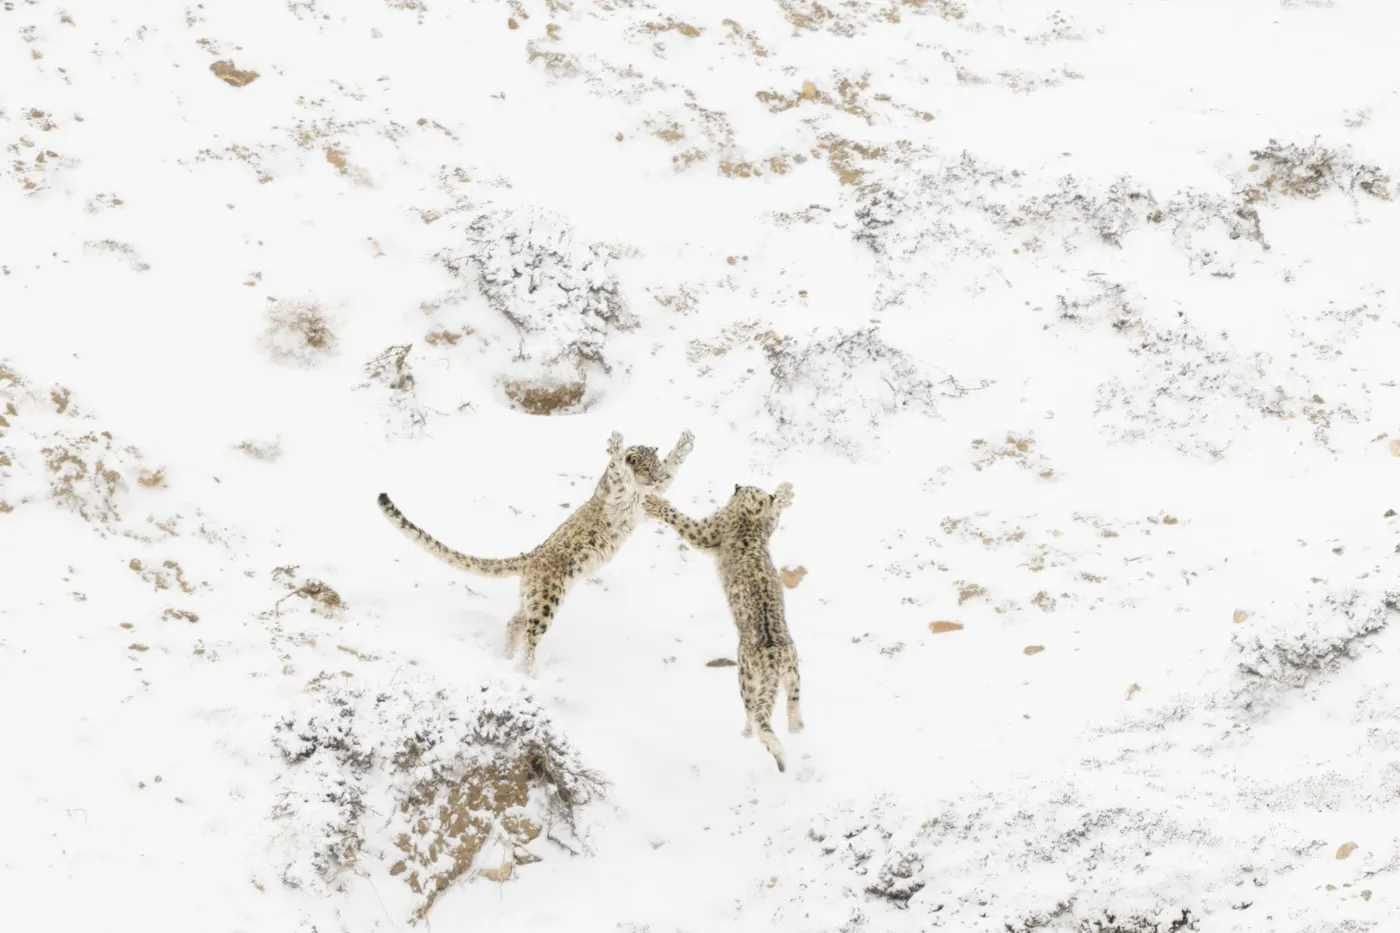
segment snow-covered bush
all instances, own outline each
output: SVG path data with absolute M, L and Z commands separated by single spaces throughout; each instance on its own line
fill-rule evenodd
M 1137 781 L 1116 791 L 1069 781 L 1007 788 L 957 797 L 930 816 L 884 797 L 845 804 L 820 815 L 806 831 L 770 842 L 784 867 L 775 922 L 798 914 L 807 922 L 803 929 L 920 931 L 934 928 L 977 933 L 1176 933 L 1197 929 L 1199 919 L 1247 902 L 1269 884 L 1270 871 L 1294 858 L 1292 848 L 1307 844 L 1297 832 L 1280 827 L 1275 837 L 1230 830 L 1203 816 L 1187 816 L 1155 792 L 1145 792 Z
M 397 876 L 406 884 L 409 920 L 422 919 L 442 891 L 458 880 L 482 876 L 505 881 L 516 865 L 540 860 L 536 840 L 575 837 L 580 809 L 603 794 L 603 779 L 583 767 L 574 748 L 526 692 L 502 685 L 485 685 L 476 690 L 406 686 L 315 695 L 304 707 L 286 715 L 274 727 L 273 745 L 289 768 L 284 790 L 273 815 L 288 856 L 280 876 L 286 884 L 323 895 L 348 883 L 352 874 Z
M 773 383 L 763 402 L 764 411 L 772 418 L 776 430 L 766 440 L 777 446 L 829 445 L 854 460 L 859 454 L 862 444 L 889 416 L 907 412 L 930 416 L 937 414 L 940 398 L 957 398 L 987 383 L 964 384 L 948 373 L 928 365 L 883 339 L 875 327 L 855 331 L 837 330 L 825 336 L 810 335 L 806 340 L 787 338 L 772 339 L 763 343 Z
M 604 352 L 608 333 L 633 329 L 638 323 L 627 307 L 611 264 L 616 257 L 605 244 L 579 242 L 572 227 L 562 216 L 547 210 L 526 207 L 487 210 L 466 227 L 464 248 L 439 252 L 438 258 L 453 275 L 468 278 L 492 308 L 504 316 L 519 332 L 518 358 L 535 360 L 544 365 L 595 363 L 606 371 L 612 367 Z
M 1288 688 L 1301 688 L 1357 657 L 1365 641 L 1385 628 L 1400 609 L 1400 591 L 1370 592 L 1352 588 L 1327 593 L 1316 599 L 1303 601 L 1293 606 L 1255 618 L 1249 629 L 1235 633 L 1231 641 L 1239 655 L 1238 670 L 1252 683 Z
M 266 325 L 263 335 L 264 346 L 275 361 L 286 364 L 311 367 L 318 364 L 336 348 L 337 340 L 329 314 L 320 303 L 308 299 L 290 298 L 286 299 L 270 299 L 266 312 Z
M 1382 200 L 1391 200 L 1390 179 L 1376 166 L 1356 163 L 1348 148 L 1333 149 L 1320 144 L 1316 139 L 1310 144 L 1283 143 L 1271 138 L 1267 145 L 1250 153 L 1259 168 L 1259 180 L 1246 190 L 1256 199 L 1265 198 L 1271 193 L 1287 197 L 1317 198 L 1331 188 L 1349 194 L 1356 190 Z

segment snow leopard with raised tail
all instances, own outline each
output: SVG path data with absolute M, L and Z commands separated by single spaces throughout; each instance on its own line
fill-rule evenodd
M 467 571 L 492 577 L 521 576 L 521 606 L 506 625 L 505 656 L 512 659 L 523 636 L 525 668 L 534 674 L 537 646 L 556 614 L 562 598 L 573 583 L 607 563 L 632 533 L 641 517 L 643 495 L 667 489 L 693 448 L 693 434 L 686 430 L 664 462 L 658 458 L 656 447 L 636 446 L 624 448 L 621 434 L 613 431 L 608 446 L 609 463 L 592 496 L 574 512 L 539 546 L 524 554 L 506 558 L 479 558 L 452 549 L 407 519 L 384 492 L 377 497 L 380 509 L 406 536 L 448 564 Z
M 803 729 L 797 652 L 785 621 L 783 588 L 767 547 L 782 511 L 794 502 L 791 483 L 782 483 L 773 495 L 755 487 L 736 486 L 727 505 L 700 522 L 685 516 L 657 494 L 646 495 L 643 506 L 647 514 L 672 526 L 691 547 L 716 553 L 720 578 L 739 633 L 738 678 L 747 719 L 743 734 L 747 738 L 757 729 L 759 738 L 773 756 L 781 773 L 786 767 L 784 750 L 772 729 L 771 716 L 780 685 L 786 695 L 788 731 L 795 733 Z

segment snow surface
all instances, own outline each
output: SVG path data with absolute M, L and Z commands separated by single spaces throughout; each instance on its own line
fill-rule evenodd
M 530 931 L 1356 931 L 1393 929 L 1400 902 L 1400 515 L 1399 113 L 1392 52 L 1400 11 L 1377 0 L 1070 0 L 1056 5 L 969 0 L 646 2 L 628 0 L 3 1 L 0 8 L 0 632 L 0 928 L 29 931 L 348 931 L 405 929 L 417 901 L 390 869 L 393 792 L 382 757 L 428 723 L 445 738 L 432 769 L 471 759 L 481 709 L 520 717 L 608 785 L 576 815 L 577 845 L 540 836 L 506 881 L 460 879 L 431 906 L 431 928 Z M 732 667 L 736 637 L 709 561 L 649 521 L 608 567 L 569 594 L 531 683 L 499 656 L 516 583 L 465 577 L 409 546 L 377 514 L 378 491 L 455 548 L 500 557 L 532 547 L 593 489 L 610 430 L 665 451 L 686 427 L 698 440 L 668 495 L 687 514 L 707 515 L 736 483 L 793 483 L 798 496 L 771 543 L 776 563 L 809 571 L 786 601 L 802 664 L 806 733 L 783 738 L 793 766 L 782 776 L 743 725 Z M 286 723 L 325 723 L 328 709 L 352 711 L 359 737 L 328 757 L 287 751 Z M 581 382 L 580 415 L 525 415 L 506 387 Z M 361 842 L 328 881 L 315 864 L 349 787 Z

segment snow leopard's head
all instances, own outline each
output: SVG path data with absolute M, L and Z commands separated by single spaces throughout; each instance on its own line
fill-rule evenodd
M 655 447 L 641 446 L 632 446 L 626 449 L 624 460 L 639 485 L 648 486 L 656 485 L 662 478 L 662 464 Z

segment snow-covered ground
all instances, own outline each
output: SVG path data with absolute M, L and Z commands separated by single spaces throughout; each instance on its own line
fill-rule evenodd
M 0 928 L 19 931 L 358 931 L 402 929 L 694 933 L 701 931 L 1383 931 L 1400 911 L 1400 265 L 1400 111 L 1392 54 L 1400 9 L 1374 0 L 1069 0 L 1061 5 L 983 1 L 326 0 L 166 2 L 3 0 L 0 20 Z M 797 489 L 771 545 L 778 565 L 808 571 L 785 596 L 802 665 L 806 732 L 787 736 L 788 773 L 748 739 L 732 667 L 737 638 L 709 560 L 649 520 L 610 565 L 568 594 L 531 682 L 500 656 L 517 583 L 463 576 L 403 541 L 373 504 L 380 490 L 451 546 L 490 557 L 528 550 L 593 490 L 611 430 L 665 452 L 688 427 L 697 444 L 668 495 L 687 514 L 708 515 L 738 482 Z

